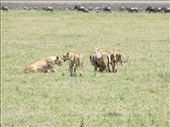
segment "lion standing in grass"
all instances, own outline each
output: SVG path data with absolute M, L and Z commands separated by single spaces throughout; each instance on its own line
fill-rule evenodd
M 125 63 L 127 62 L 127 58 L 125 61 L 123 58 L 123 54 L 121 50 L 117 48 L 112 49 L 110 50 L 111 56 L 111 62 L 112 68 L 112 72 L 117 72 L 117 66 L 119 62 L 125 71 L 126 70 Z
M 70 76 L 77 76 L 77 70 L 79 69 L 80 76 L 82 76 L 83 70 L 83 55 L 79 53 L 68 52 L 64 54 L 62 59 L 65 61 L 69 61 L 69 66 Z
M 91 63 L 94 67 L 94 73 L 96 72 L 99 67 L 99 72 L 103 72 L 106 68 L 110 73 L 111 71 L 109 65 L 111 63 L 110 54 L 108 50 L 103 48 L 99 48 L 101 49 L 95 49 L 95 51 L 91 53 L 90 57 L 90 61 Z
M 90 61 L 91 63 L 94 67 L 94 72 L 96 72 L 99 67 L 99 72 L 102 72 L 107 69 L 110 72 L 117 72 L 117 66 L 119 62 L 122 65 L 123 69 L 126 69 L 124 63 L 127 62 L 127 58 L 125 61 L 122 57 L 122 53 L 120 49 L 116 48 L 110 49 L 102 48 L 98 48 L 96 49 L 95 50 L 95 51 L 91 53 L 90 57 Z M 110 64 L 112 68 L 110 70 Z
M 41 73 L 46 73 L 50 71 L 53 72 L 55 72 L 54 65 L 56 64 L 60 66 L 62 65 L 62 61 L 60 57 L 56 56 L 48 56 L 50 57 L 46 57 L 41 59 L 26 66 L 25 70 L 23 71 L 27 74 L 32 73 L 43 72 Z

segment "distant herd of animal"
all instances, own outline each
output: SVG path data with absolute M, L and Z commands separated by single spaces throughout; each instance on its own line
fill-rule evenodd
M 24 73 L 28 74 L 41 72 L 40 73 L 56 72 L 56 69 L 55 71 L 54 67 L 56 63 L 59 67 L 60 66 L 64 63 L 62 62 L 68 61 L 69 63 L 69 68 L 70 76 L 77 76 L 78 72 L 80 75 L 81 76 L 83 76 L 83 64 L 84 60 L 83 58 L 83 54 L 79 53 L 71 52 L 66 52 L 62 57 L 56 56 L 49 56 L 41 59 L 30 64 L 25 67 Z M 116 73 L 118 64 L 121 64 L 124 70 L 126 70 L 125 63 L 126 63 L 128 58 L 126 58 L 125 60 L 124 55 L 120 49 L 116 48 L 111 49 L 101 48 L 96 48 L 89 56 L 90 62 L 91 64 L 94 68 L 94 74 L 96 74 L 96 72 L 107 72 L 112 73 L 110 72 Z
M 111 13 L 113 10 L 110 6 L 100 7 L 87 7 L 80 5 L 76 5 L 73 7 L 65 8 L 65 10 L 76 10 L 82 12 L 86 12 L 86 13 L 91 11 L 95 11 L 96 13 L 103 12 L 107 12 Z M 170 7 L 158 7 L 149 6 L 145 7 L 144 11 L 151 13 L 169 13 L 170 11 Z M 123 6 L 119 7 L 119 10 L 123 12 L 124 11 L 126 11 L 130 13 L 137 13 L 143 11 L 143 9 L 138 7 L 128 7 Z M 55 9 L 53 7 L 49 6 L 45 7 L 43 7 L 42 10 L 49 12 L 54 12 Z M 38 7 L 30 7 L 26 6 L 21 9 L 28 10 L 38 10 Z M 8 12 L 9 11 L 9 7 L 7 6 L 1 6 L 1 10 L 5 12 Z

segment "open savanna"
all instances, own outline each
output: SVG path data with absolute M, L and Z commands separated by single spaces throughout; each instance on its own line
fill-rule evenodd
M 169 45 L 169 14 L 151 14 L 141 13 L 137 14 L 119 13 L 90 13 L 66 12 L 51 13 L 39 12 L 10 11 L 9 13 L 1 13 L 1 103 L 2 127 L 94 127 L 168 127 L 170 123 L 169 120 L 170 113 L 169 108 L 169 89 L 170 73 L 169 58 L 170 54 Z M 64 62 L 62 66 L 55 66 L 57 72 L 44 74 L 40 73 L 27 75 L 22 72 L 26 65 L 45 56 L 54 55 L 62 56 L 66 51 L 74 51 L 83 53 L 84 57 L 84 77 L 70 77 L 68 70 L 68 63 Z M 94 76 L 93 68 L 89 60 L 90 51 L 98 47 L 111 48 L 115 47 L 120 48 L 128 59 L 126 64 L 127 70 L 125 71 L 118 65 L 118 73 L 98 73 Z

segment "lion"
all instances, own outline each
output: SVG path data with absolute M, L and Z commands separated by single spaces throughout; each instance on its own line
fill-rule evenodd
M 111 58 L 112 72 L 117 72 L 117 64 L 120 63 L 124 70 L 126 70 L 125 63 L 127 62 L 128 58 L 125 60 L 123 59 L 123 55 L 121 50 L 117 48 L 113 48 L 115 49 L 111 49 L 110 52 L 111 56 L 109 57 Z
M 122 51 L 118 48 L 109 49 L 103 48 L 96 48 L 94 52 L 91 53 L 90 58 L 91 63 L 94 67 L 94 71 L 96 72 L 99 67 L 99 72 L 102 72 L 107 69 L 110 72 L 117 72 L 117 64 L 120 63 L 125 71 L 126 69 L 124 63 L 127 62 L 127 58 L 125 61 L 122 57 Z M 112 68 L 110 70 L 110 64 Z
M 50 71 L 53 72 L 57 71 L 54 69 L 54 65 L 56 64 L 60 66 L 62 65 L 62 59 L 60 57 L 56 56 L 50 56 L 43 58 L 26 66 L 25 70 L 23 71 L 27 74 L 31 73 L 35 73 L 39 72 L 46 73 Z
M 95 49 L 95 51 L 91 53 L 90 57 L 90 61 L 91 63 L 94 67 L 94 74 L 98 69 L 99 67 L 99 72 L 102 72 L 107 69 L 110 73 L 111 72 L 109 64 L 111 64 L 110 54 L 109 50 L 102 48 L 99 48 Z
M 81 77 L 83 74 L 82 75 L 83 71 L 83 55 L 79 53 L 72 52 L 68 52 L 64 54 L 62 59 L 64 60 L 62 61 L 69 61 L 69 66 L 70 76 L 77 76 L 77 71 L 78 69 Z

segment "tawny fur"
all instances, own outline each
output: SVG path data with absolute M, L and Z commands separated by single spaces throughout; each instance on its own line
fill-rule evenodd
M 109 53 L 104 50 L 106 49 L 99 49 L 95 50 L 95 51 L 91 53 L 90 57 L 90 61 L 91 63 L 94 67 L 94 74 L 98 69 L 99 67 L 99 71 L 102 72 L 106 69 L 110 72 L 110 69 L 109 64 L 111 61 L 110 62 L 110 57 Z
M 76 76 L 77 75 L 77 71 L 78 69 L 81 77 L 83 74 L 82 75 L 83 71 L 83 55 L 79 53 L 69 52 L 67 52 L 67 53 L 63 55 L 63 60 L 65 61 L 69 61 L 69 66 L 70 76 Z
M 125 68 L 124 63 L 128 60 L 124 61 L 122 58 L 122 53 L 120 49 L 116 48 L 112 49 L 100 48 L 96 48 L 94 52 L 92 52 L 90 56 L 90 60 L 91 64 L 95 67 L 94 68 L 95 73 L 99 67 L 99 71 L 102 72 L 106 69 L 110 72 L 111 72 L 112 69 L 112 72 L 116 72 L 117 70 L 117 64 L 120 63 L 125 70 Z M 113 66 L 112 67 L 112 68 L 111 70 L 109 65 Z
M 53 72 L 55 71 L 54 66 L 56 64 L 61 65 L 62 63 L 62 61 L 60 57 L 56 56 L 48 56 L 50 57 L 46 57 L 32 63 L 26 66 L 25 70 L 24 71 L 26 74 L 33 73 L 41 72 L 46 73 L 50 71 Z
M 111 62 L 112 68 L 112 72 L 117 72 L 117 66 L 119 62 L 125 71 L 126 70 L 125 63 L 127 62 L 127 58 L 125 61 L 123 58 L 123 54 L 121 50 L 117 48 L 112 49 L 110 50 L 111 56 Z

